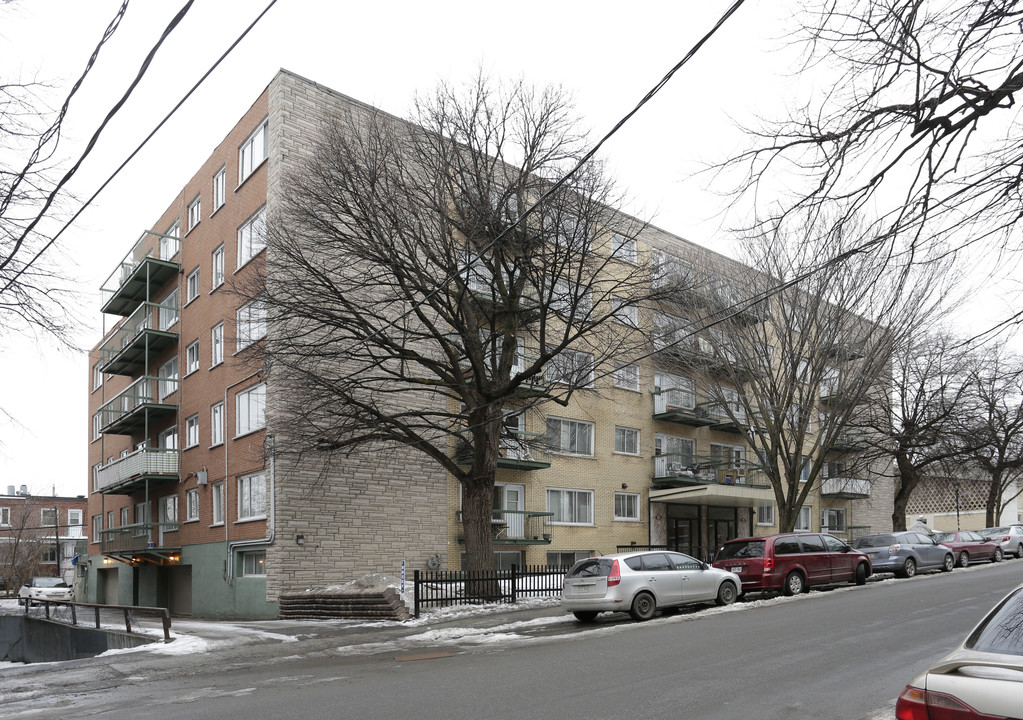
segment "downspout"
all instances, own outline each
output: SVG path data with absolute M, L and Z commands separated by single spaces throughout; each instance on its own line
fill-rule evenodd
M 273 435 L 267 435 L 269 447 L 268 490 L 270 497 L 270 502 L 267 534 L 264 538 L 236 541 L 228 544 L 228 585 L 233 581 L 233 554 L 236 548 L 249 546 L 268 545 L 273 543 L 275 536 L 275 444 Z
M 230 526 L 229 515 L 229 483 L 228 479 L 229 471 L 229 443 L 226 434 L 229 428 L 229 413 L 228 394 L 230 389 L 246 382 L 259 375 L 259 370 L 242 379 L 225 387 L 224 394 L 224 466 L 225 474 L 223 485 L 222 511 L 225 530 L 226 564 L 225 582 L 229 585 L 233 583 L 233 569 L 229 531 Z

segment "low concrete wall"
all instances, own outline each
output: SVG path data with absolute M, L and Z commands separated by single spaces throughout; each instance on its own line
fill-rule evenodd
M 92 657 L 111 649 L 133 647 L 154 642 L 155 638 L 108 630 L 76 626 L 24 616 L 0 616 L 0 660 L 31 663 L 61 661 Z

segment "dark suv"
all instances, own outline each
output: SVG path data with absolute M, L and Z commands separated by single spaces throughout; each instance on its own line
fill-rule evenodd
M 808 591 L 810 586 L 842 582 L 854 582 L 859 585 L 865 584 L 872 571 L 869 557 L 831 535 L 814 533 L 791 533 L 760 537 L 750 537 L 728 541 L 718 549 L 713 565 L 740 575 L 743 592 L 781 590 L 788 596 Z

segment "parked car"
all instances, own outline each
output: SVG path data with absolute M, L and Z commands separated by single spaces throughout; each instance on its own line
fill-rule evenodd
M 978 533 L 969 531 L 961 531 L 957 532 L 936 532 L 931 536 L 934 540 L 952 549 L 956 556 L 956 563 L 958 567 L 966 567 L 973 561 L 983 561 L 1000 562 L 1003 558 L 1003 551 L 999 545 L 989 541 Z
M 807 591 L 814 585 L 844 582 L 854 582 L 859 585 L 865 584 L 872 571 L 869 557 L 831 535 L 812 533 L 792 533 L 760 537 L 751 537 L 732 540 L 725 543 L 718 549 L 713 563 L 714 567 L 730 571 L 742 579 L 742 592 L 755 591 L 782 590 L 787 596 Z
M 730 605 L 740 594 L 741 584 L 738 577 L 729 572 L 716 569 L 685 554 L 665 550 L 613 554 L 581 560 L 574 564 L 565 576 L 562 600 L 562 607 L 582 622 L 592 622 L 600 612 L 629 612 L 636 621 L 648 620 L 660 609 L 695 603 L 715 602 L 719 605 Z
M 1013 555 L 1017 558 L 1023 558 L 1023 525 L 1013 524 L 1014 525 L 988 528 L 978 531 L 982 536 L 1000 545 L 1005 556 Z
M 1020 680 L 1023 676 L 1023 585 L 1008 594 L 987 614 L 959 647 L 909 683 L 896 702 L 896 717 L 900 720 L 926 720 L 930 718 L 1008 718 L 1023 719 L 1023 706 Z
M 905 578 L 913 577 L 920 570 L 940 570 L 948 573 L 955 567 L 955 555 L 952 549 L 937 542 L 931 537 L 922 533 L 906 531 L 861 536 L 855 541 L 854 547 L 866 553 L 870 556 L 874 572 L 890 572 Z
M 63 579 L 55 577 L 33 577 L 20 588 L 18 596 L 20 606 L 28 603 L 30 607 L 34 600 L 73 601 L 73 591 Z

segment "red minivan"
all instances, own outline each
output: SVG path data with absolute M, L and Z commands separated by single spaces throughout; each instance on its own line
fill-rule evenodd
M 872 571 L 869 557 L 831 535 L 814 533 L 789 533 L 762 537 L 741 538 L 726 542 L 717 551 L 713 565 L 736 574 L 742 579 L 742 592 L 780 590 L 788 596 L 808 591 L 814 585 L 844 582 L 854 582 L 859 585 L 864 585 Z

